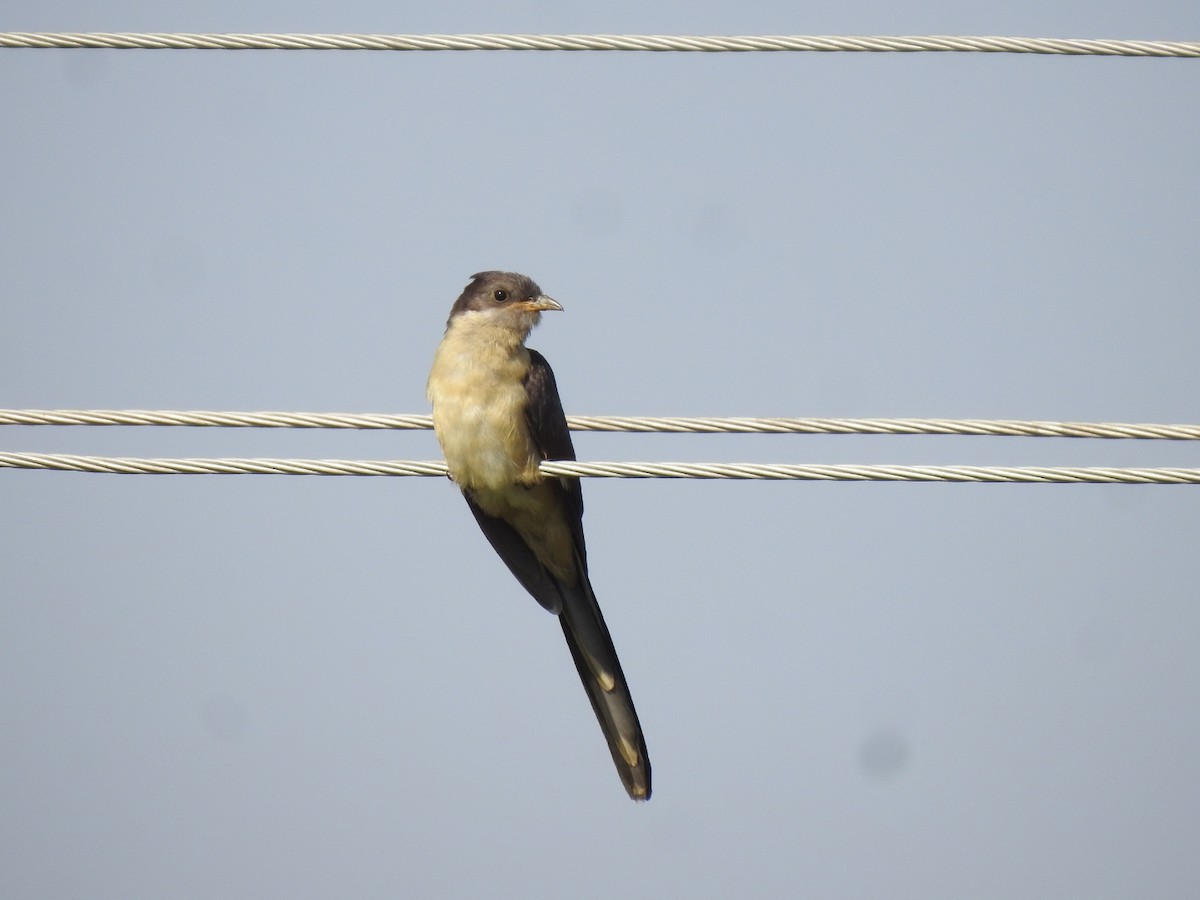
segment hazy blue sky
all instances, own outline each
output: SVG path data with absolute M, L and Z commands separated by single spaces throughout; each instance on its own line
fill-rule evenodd
M 0 471 L 0 895 L 17 898 L 505 897 L 1190 898 L 1200 895 L 1200 488 L 585 481 L 591 573 L 635 694 L 654 764 L 655 798 L 639 807 L 623 793 L 555 622 L 515 583 L 484 541 L 456 490 L 443 479 L 113 476 Z M 921 416 L 1199 422 L 1200 61 L 982 55 L 0 51 L 0 205 L 0 406 L 416 412 L 449 306 L 475 270 L 523 270 L 563 303 L 531 340 L 553 363 L 568 412 L 644 415 Z M 6 3 L 0 30 L 973 34 L 1197 40 L 1200 8 L 1194 1 L 1116 3 L 547 3 Z M 582 436 L 582 459 L 1198 466 L 1194 445 L 964 438 Z M 437 457 L 432 434 L 4 427 L 0 449 L 144 456 Z

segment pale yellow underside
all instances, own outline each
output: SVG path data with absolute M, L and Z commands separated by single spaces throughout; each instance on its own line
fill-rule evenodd
M 454 317 L 436 353 L 426 391 L 433 408 L 434 428 L 452 477 L 486 513 L 509 522 L 555 576 L 572 585 L 576 579 L 572 537 L 556 495 L 538 473 L 539 456 L 528 434 L 525 417 L 527 398 L 523 380 L 531 361 L 520 335 L 498 324 L 486 313 L 467 312 Z

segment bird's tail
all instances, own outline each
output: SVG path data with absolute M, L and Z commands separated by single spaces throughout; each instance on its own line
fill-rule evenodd
M 586 575 L 581 572 L 580 589 L 563 591 L 563 605 L 559 617 L 565 637 L 581 679 L 607 742 L 618 773 L 629 795 L 636 800 L 648 800 L 651 794 L 651 767 L 644 738 L 629 688 L 624 676 L 610 635 Z

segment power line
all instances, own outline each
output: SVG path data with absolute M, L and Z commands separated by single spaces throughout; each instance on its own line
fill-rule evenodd
M 1200 468 L 1022 467 L 967 466 L 832 465 L 544 461 L 540 467 L 543 475 L 553 477 L 659 478 L 767 480 L 958 482 L 1049 484 L 1082 483 L 1117 484 L 1200 484 Z M 0 468 L 40 469 L 115 474 L 250 474 L 365 476 L 445 476 L 448 470 L 442 461 L 387 461 L 323 459 L 225 458 L 150 459 L 0 452 Z
M 1200 469 L 1158 468 L 822 465 L 719 463 L 584 462 L 551 461 L 541 465 L 546 476 L 787 480 L 1186 484 L 1200 482 Z M 1200 440 L 1200 425 L 1181 425 L 961 419 L 922 419 L 568 416 L 569 427 L 578 431 L 685 433 L 905 434 L 1183 440 Z M 0 453 L 0 467 L 122 474 L 272 474 L 382 476 L 445 476 L 447 469 L 441 461 L 389 461 L 310 459 L 149 459 L 12 452 Z M 433 417 L 422 414 L 174 411 L 166 410 L 25 410 L 0 410 L 0 425 L 237 427 L 429 430 Z
M 537 51 L 729 52 L 965 52 L 1155 57 L 1200 57 L 1200 42 L 1034 38 L 987 36 L 842 36 L 752 35 L 742 36 L 640 35 L 426 34 L 248 34 L 226 33 L 116 33 L 0 32 L 0 47 L 21 48 L 192 49 L 457 51 L 482 50 Z
M 568 416 L 568 425 L 575 431 L 653 433 L 747 433 L 941 435 L 1180 440 L 1200 440 L 1200 424 L 1102 423 L 1017 420 L 889 418 L 684 417 Z M 426 414 L 326 413 L 264 411 L 238 412 L 149 410 L 78 410 L 0 409 L 0 425 L 240 427 L 431 430 L 433 418 Z

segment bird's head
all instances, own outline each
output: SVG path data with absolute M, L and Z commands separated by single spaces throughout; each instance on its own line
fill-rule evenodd
M 538 285 L 529 277 L 516 273 L 497 271 L 488 271 L 475 274 L 452 308 L 448 325 L 458 316 L 470 314 L 486 317 L 490 323 L 518 332 L 522 338 L 537 324 L 543 311 L 562 311 L 563 307 L 558 302 L 543 294 Z

